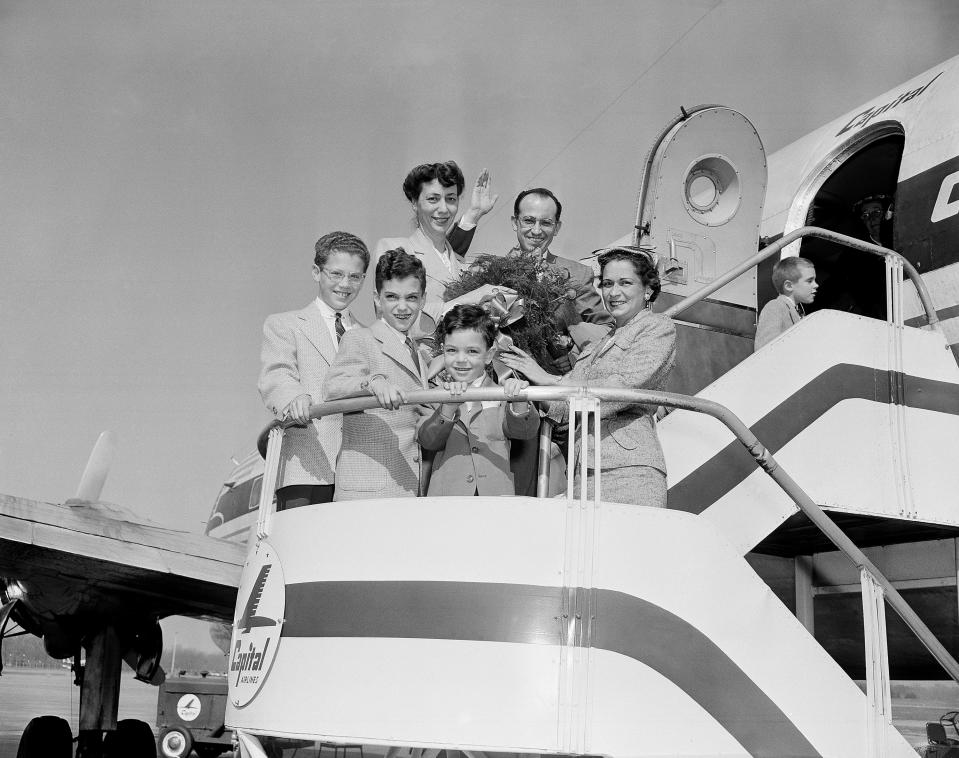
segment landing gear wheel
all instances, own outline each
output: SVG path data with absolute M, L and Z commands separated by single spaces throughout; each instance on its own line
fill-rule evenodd
M 73 754 L 72 733 L 68 722 L 64 719 L 56 716 L 46 715 L 31 719 L 21 736 L 17 753 L 17 758 L 71 758 Z
M 117 729 L 105 735 L 103 745 L 103 758 L 157 758 L 157 748 L 152 729 L 146 722 L 135 719 L 124 719 L 117 722 Z
M 175 726 L 168 728 L 162 732 L 158 740 L 159 752 L 165 758 L 187 758 L 193 749 L 193 739 L 189 732 Z

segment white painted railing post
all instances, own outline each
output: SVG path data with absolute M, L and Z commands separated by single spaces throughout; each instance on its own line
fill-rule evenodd
M 867 697 L 869 712 L 867 719 L 867 740 L 870 758 L 885 758 L 888 754 L 887 731 L 891 727 L 892 717 L 885 611 L 885 592 L 866 569 L 861 569 L 861 580 L 864 626 Z
M 284 430 L 282 426 L 276 426 L 270 429 L 261 490 L 256 533 L 258 539 L 263 539 L 268 535 L 274 512 L 274 501 Z

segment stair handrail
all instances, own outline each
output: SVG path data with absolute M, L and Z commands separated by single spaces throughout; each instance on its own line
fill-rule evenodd
M 867 571 L 882 588 L 886 600 L 953 680 L 959 683 L 959 663 L 940 642 L 893 585 L 869 559 L 808 495 L 780 465 L 744 422 L 726 406 L 708 399 L 668 392 L 619 388 L 550 386 L 546 387 L 530 387 L 508 398 L 500 387 L 471 389 L 454 396 L 444 389 L 405 392 L 404 405 L 493 401 L 543 401 L 568 400 L 573 397 L 594 397 L 602 401 L 625 402 L 682 409 L 711 416 L 728 428 L 761 468 L 786 494 L 835 547 L 844 554 L 862 571 Z M 375 397 L 366 395 L 312 404 L 309 416 L 313 419 L 336 414 L 357 412 L 380 407 Z M 267 452 L 267 472 L 264 477 L 260 516 L 266 526 L 273 512 L 272 497 L 266 493 L 275 486 L 275 469 L 272 483 L 267 481 L 271 457 L 278 457 L 279 451 L 272 444 Z M 298 424 L 291 421 L 276 421 L 265 428 L 259 438 L 283 439 L 275 432 Z
M 761 249 L 758 253 L 732 268 L 708 284 L 671 306 L 663 310 L 663 314 L 673 318 L 704 299 L 758 264 L 781 251 L 785 247 L 795 241 L 808 236 L 822 239 L 843 245 L 857 251 L 882 257 L 891 257 L 899 261 L 915 287 L 931 329 L 941 330 L 938 317 L 928 291 L 917 270 L 906 258 L 896 251 L 830 230 L 819 227 L 805 226 L 783 235 L 780 239 Z

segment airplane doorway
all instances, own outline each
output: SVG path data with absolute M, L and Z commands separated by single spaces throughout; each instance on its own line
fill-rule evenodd
M 894 200 L 905 137 L 900 133 L 883 137 L 870 143 L 844 161 L 825 181 L 814 196 L 806 216 L 806 225 L 818 226 L 867 241 L 874 241 L 876 236 L 884 247 L 893 247 Z M 802 241 L 799 254 L 813 261 L 816 266 L 819 289 L 814 303 L 807 308 L 807 312 L 828 308 L 881 319 L 886 318 L 885 267 L 882 258 L 861 255 L 840 245 L 821 239 L 807 238 Z M 872 227 L 863 217 L 864 209 Z

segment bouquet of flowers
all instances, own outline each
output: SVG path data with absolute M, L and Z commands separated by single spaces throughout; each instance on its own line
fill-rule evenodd
M 569 284 L 567 272 L 550 268 L 538 257 L 523 255 L 485 255 L 476 256 L 469 269 L 463 272 L 458 279 L 447 284 L 444 300 L 460 298 L 486 285 L 493 285 L 511 289 L 518 293 L 499 307 L 502 317 L 498 324 L 501 334 L 506 335 L 519 347 L 530 354 L 541 365 L 549 365 L 557 349 L 556 311 L 574 302 L 576 294 Z

